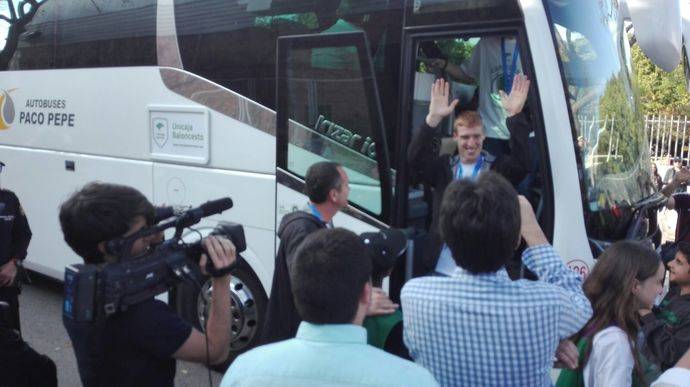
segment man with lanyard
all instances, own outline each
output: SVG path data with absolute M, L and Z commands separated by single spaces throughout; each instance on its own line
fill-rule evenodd
M 288 339 L 294 338 L 301 319 L 295 307 L 288 270 L 298 258 L 295 253 L 306 236 L 320 229 L 333 227 L 332 219 L 340 210 L 348 205 L 349 187 L 349 179 L 342 166 L 334 162 L 318 162 L 309 167 L 305 177 L 305 194 L 310 198 L 305 209 L 284 216 L 277 231 L 280 242 L 275 262 L 271 292 L 267 308 L 267 313 L 262 335 L 262 343 L 266 344 Z M 393 313 L 397 308 L 380 289 L 374 289 L 370 311 L 373 315 Z
M 444 59 L 433 60 L 432 65 L 442 68 L 453 78 L 463 83 L 476 83 L 479 89 L 478 95 L 479 101 L 479 112 L 484 123 L 485 135 L 484 149 L 496 157 L 509 152 L 509 138 L 511 134 L 506 123 L 507 116 L 501 101 L 502 93 L 509 93 L 512 88 L 512 82 L 516 74 L 522 73 L 519 48 L 514 37 L 498 36 L 489 36 L 481 38 L 475 47 L 471 57 L 459 65 L 451 63 Z
M 18 198 L 11 190 L 0 189 L 0 301 L 8 302 L 9 308 L 6 314 L 6 325 L 15 330 L 20 331 L 18 295 L 20 291 L 18 273 L 21 267 L 22 260 L 26 258 L 28 246 L 32 236 L 27 219 Z M 0 161 L 0 174 L 6 165 Z
M 481 116 L 476 111 L 465 111 L 455 119 L 453 127 L 453 138 L 457 146 L 456 154 L 450 155 L 438 155 L 433 146 L 436 129 L 443 119 L 453 112 L 459 100 L 449 101 L 449 84 L 442 79 L 438 79 L 432 87 L 429 112 L 422 126 L 414 135 L 408 150 L 408 160 L 412 169 L 423 182 L 433 189 L 433 208 L 431 225 L 423 256 L 422 267 L 415 268 L 423 273 L 435 272 L 439 274 L 446 275 L 454 270 L 456 266 L 443 242 L 438 229 L 439 208 L 445 189 L 452 181 L 467 178 L 474 180 L 484 171 L 492 170 L 504 176 L 515 186 L 521 182 L 529 170 L 531 163 L 527 144 L 531 126 L 522 112 L 531 82 L 524 76 L 516 74 L 510 94 L 501 93 L 502 106 L 508 117 L 505 123 L 510 130 L 510 153 L 496 157 L 482 149 L 486 134 Z

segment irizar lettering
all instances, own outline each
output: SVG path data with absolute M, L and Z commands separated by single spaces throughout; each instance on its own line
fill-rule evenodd
M 320 114 L 315 125 L 315 129 L 317 132 L 325 135 L 337 142 L 373 159 L 376 158 L 376 148 L 374 140 L 368 136 L 365 138 L 346 129 L 326 119 L 323 115 Z

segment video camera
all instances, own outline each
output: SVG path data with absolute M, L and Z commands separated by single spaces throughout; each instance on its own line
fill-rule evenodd
M 109 241 L 105 244 L 108 253 L 117 257 L 117 262 L 102 264 L 71 264 L 65 269 L 63 315 L 76 322 L 93 322 L 167 291 L 172 287 L 185 280 L 194 281 L 194 268 L 204 250 L 201 241 L 189 244 L 182 241 L 182 234 L 185 229 L 199 222 L 202 218 L 219 213 L 231 208 L 233 204 L 231 198 L 223 198 L 204 203 L 200 207 L 188 210 L 176 216 L 172 208 L 157 209 L 155 225 L 143 229 L 129 236 Z M 227 222 L 220 222 L 210 234 L 223 236 L 232 241 L 238 254 L 247 248 L 243 227 L 237 223 Z M 163 241 L 148 252 L 139 256 L 131 256 L 131 250 L 134 243 L 139 238 L 160 234 L 165 230 L 175 227 L 175 234 L 171 239 Z M 236 267 L 240 259 L 238 255 L 234 264 L 221 270 L 217 270 L 210 259 L 206 263 L 206 271 L 212 276 L 223 276 Z M 173 217 L 172 220 L 159 224 L 163 220 Z

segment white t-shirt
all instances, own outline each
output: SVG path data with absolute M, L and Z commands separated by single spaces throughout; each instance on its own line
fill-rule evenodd
M 586 387 L 628 387 L 632 385 L 632 375 L 634 367 L 634 359 L 631 350 L 628 338 L 624 331 L 619 328 L 614 326 L 605 329 L 599 332 L 594 336 L 592 344 L 592 351 L 583 371 L 584 383 Z
M 477 163 L 473 163 L 467 164 L 463 163 L 459 163 L 462 169 L 462 178 L 473 178 L 474 171 Z
M 474 78 L 479 87 L 479 112 L 482 118 L 487 138 L 509 139 L 510 135 L 505 123 L 506 114 L 501 102 L 499 91 L 504 89 L 504 62 L 508 71 L 512 71 L 513 57 L 517 41 L 513 38 L 494 36 L 488 36 L 480 39 L 473 52 L 471 58 L 461 64 L 462 71 L 470 77 Z M 518 54 L 514 73 L 522 73 L 520 59 Z M 501 60 L 502 42 L 504 42 L 505 62 Z
M 690 369 L 674 367 L 664 372 L 656 381 L 651 384 L 651 387 L 690 387 Z

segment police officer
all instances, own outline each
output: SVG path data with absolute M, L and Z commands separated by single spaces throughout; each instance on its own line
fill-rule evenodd
M 18 273 L 21 269 L 21 263 L 27 254 L 27 250 L 32 234 L 27 219 L 16 195 L 8 190 L 0 189 L 0 300 L 9 303 L 9 310 L 4 315 L 6 325 L 20 332 L 18 295 L 20 291 Z M 0 162 L 0 176 L 5 166 L 4 162 Z

